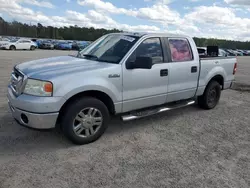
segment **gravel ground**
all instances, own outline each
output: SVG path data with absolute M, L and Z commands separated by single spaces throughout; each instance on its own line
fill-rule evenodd
M 242 84 L 249 85 L 250 85 L 250 57 L 239 57 L 241 56 L 237 57 L 238 62 L 238 66 L 237 71 L 236 80 Z
M 193 106 L 168 112 L 139 120 L 124 123 L 117 118 L 113 120 L 106 133 L 97 141 L 89 145 L 79 146 L 72 145 L 59 133 L 55 131 L 34 131 L 18 125 L 13 120 L 7 106 L 6 95 L 6 88 L 10 72 L 15 63 L 38 58 L 67 54 L 76 52 L 54 51 L 37 51 L 33 52 L 25 51 L 16 52 L 0 51 L 0 103 L 0 188 L 25 188 L 34 187 L 39 188 L 44 187 L 48 188 L 58 187 L 62 188 L 99 187 L 141 187 L 145 188 L 154 187 L 216 187 L 220 188 L 237 187 L 245 188 L 250 187 L 250 119 L 249 113 L 250 109 L 250 93 L 231 90 L 224 91 L 219 104 L 214 110 L 205 111 Z M 247 70 L 243 68 L 236 81 L 240 81 L 241 75 Z M 247 66 L 239 60 L 239 67 Z M 244 62 L 248 61 L 247 57 Z

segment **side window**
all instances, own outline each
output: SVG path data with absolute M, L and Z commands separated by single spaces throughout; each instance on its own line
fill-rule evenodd
M 19 43 L 29 43 L 31 42 L 26 40 L 23 40 L 19 41 Z
M 130 57 L 130 61 L 136 61 L 134 60 L 138 57 L 151 57 L 153 62 L 153 64 L 160 63 L 164 62 L 163 61 L 163 55 L 161 43 L 159 38 L 150 38 L 145 40 L 137 47 L 137 48 Z
M 188 41 L 186 40 L 188 39 L 168 39 L 171 53 L 172 61 L 175 62 L 185 61 L 189 61 L 193 60 L 193 57 L 191 49 Z

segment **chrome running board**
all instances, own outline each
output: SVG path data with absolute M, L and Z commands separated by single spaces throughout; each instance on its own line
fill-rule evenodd
M 163 106 L 152 109 L 145 110 L 132 112 L 129 114 L 121 116 L 121 119 L 124 121 L 129 121 L 145 117 L 157 114 L 163 112 L 179 108 L 192 105 L 196 103 L 195 102 L 194 100 L 189 101 L 179 102 L 176 104 L 172 104 L 168 106 Z

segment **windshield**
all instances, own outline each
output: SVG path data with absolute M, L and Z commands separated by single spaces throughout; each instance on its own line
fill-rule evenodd
M 98 61 L 101 61 L 118 64 L 120 61 L 126 54 L 137 41 L 138 41 L 139 37 L 135 36 L 131 36 L 122 34 L 113 34 L 109 35 L 106 35 L 100 38 L 81 51 L 78 56 L 79 57 L 91 59 Z

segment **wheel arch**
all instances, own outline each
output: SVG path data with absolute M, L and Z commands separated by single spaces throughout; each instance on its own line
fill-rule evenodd
M 223 76 L 218 74 L 218 75 L 213 76 L 209 81 L 206 86 L 202 94 L 203 95 L 198 96 L 198 103 L 200 106 L 202 108 L 207 110 L 212 109 L 217 105 L 221 95 L 221 91 L 223 88 L 224 84 L 224 80 Z M 214 103 L 211 104 L 208 99 L 211 97 L 209 93 L 212 90 L 209 90 L 214 88 L 217 89 L 216 95 L 214 99 Z
M 12 43 L 9 47 L 10 50 L 12 46 L 16 49 L 16 46 L 13 44 Z
M 80 92 L 74 95 L 67 99 L 65 103 L 62 106 L 59 111 L 59 116 L 58 120 L 59 122 L 61 118 L 60 118 L 63 113 L 67 108 L 68 105 L 74 101 L 80 98 L 85 97 L 93 97 L 98 99 L 104 103 L 107 107 L 109 111 L 110 114 L 113 115 L 115 114 L 115 106 L 113 101 L 109 95 L 101 91 L 95 90 L 90 90 L 86 91 Z
M 223 91 L 224 85 L 224 77 L 220 74 L 216 74 L 218 75 L 213 76 L 209 81 L 207 84 L 207 85 L 212 81 L 217 81 L 221 86 Z

